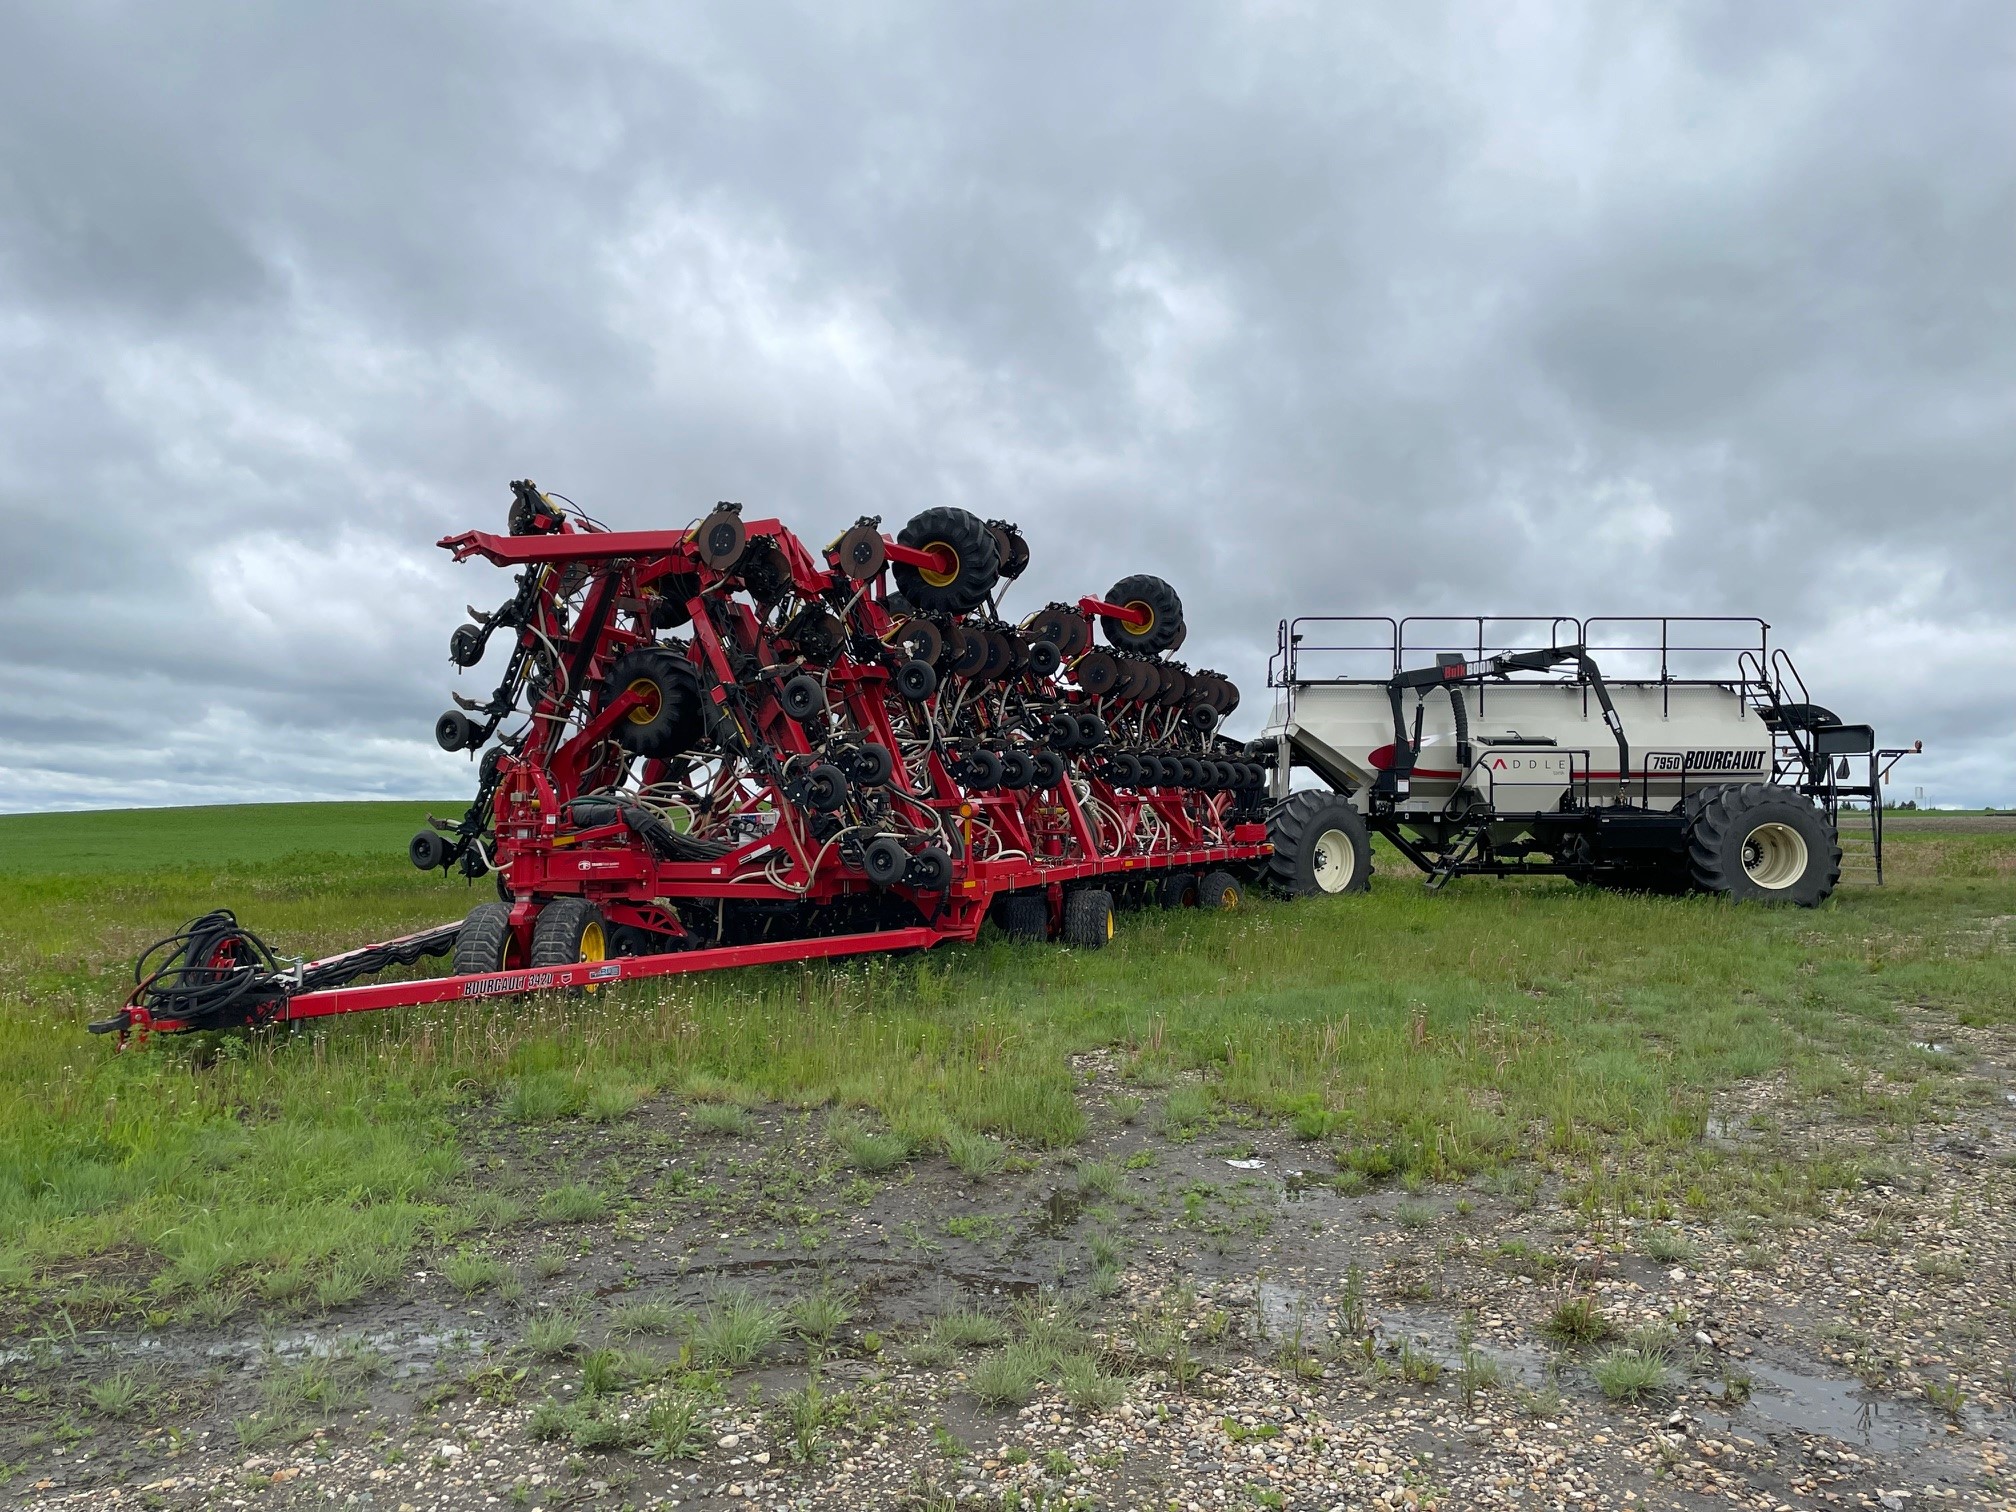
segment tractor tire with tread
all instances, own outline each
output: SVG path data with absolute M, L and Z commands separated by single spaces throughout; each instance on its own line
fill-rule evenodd
M 1104 888 L 1076 888 L 1065 894 L 1059 941 L 1067 945 L 1087 949 L 1102 949 L 1113 938 L 1115 910 L 1112 894 Z
M 1369 830 L 1362 815 L 1343 794 L 1325 791 L 1294 793 L 1273 808 L 1267 820 L 1273 853 L 1266 863 L 1265 881 L 1277 891 L 1293 897 L 1368 891 L 1373 868 Z
M 498 901 L 478 904 L 469 913 L 456 940 L 451 959 L 451 970 L 454 975 L 485 975 L 503 971 L 509 962 L 513 940 L 510 924 L 512 907 L 510 903 Z
M 999 898 L 994 907 L 995 923 L 1010 940 L 1042 942 L 1049 938 L 1049 911 L 1047 899 L 1040 893 L 1008 893 Z
M 1213 870 L 1205 873 L 1197 885 L 1197 907 L 1201 910 L 1215 912 L 1235 912 L 1244 906 L 1245 890 L 1239 879 L 1226 870 Z
M 534 968 L 572 965 L 584 961 L 598 961 L 607 958 L 607 928 L 599 909 L 582 898 L 557 898 L 547 903 L 540 911 L 534 923 L 528 962 Z
M 1122 579 L 1111 588 L 1105 598 L 1106 602 L 1124 607 L 1140 607 L 1147 611 L 1149 618 L 1146 625 L 1131 625 L 1113 616 L 1101 616 L 1101 627 L 1108 644 L 1116 648 L 1153 654 L 1171 649 L 1181 636 L 1184 626 L 1181 600 L 1171 585 L 1159 577 L 1148 574 L 1134 574 Z
M 1831 894 L 1840 878 L 1842 853 L 1835 830 L 1825 814 L 1802 796 L 1772 784 L 1727 785 L 1711 790 L 1698 807 L 1688 828 L 1688 859 L 1695 888 L 1741 901 L 1817 906 Z
M 631 690 L 638 693 L 641 701 L 618 721 L 612 733 L 624 750 L 639 756 L 669 760 L 699 745 L 705 735 L 704 700 L 699 672 L 689 659 L 670 647 L 650 646 L 633 650 L 619 659 L 608 676 L 605 697 L 612 700 Z
M 983 605 L 999 578 L 999 555 L 995 536 L 981 520 L 962 508 L 941 506 L 922 511 L 907 523 L 897 537 L 900 545 L 919 550 L 944 547 L 954 559 L 951 574 L 898 562 L 894 567 L 895 580 L 904 597 L 924 612 L 965 615 Z

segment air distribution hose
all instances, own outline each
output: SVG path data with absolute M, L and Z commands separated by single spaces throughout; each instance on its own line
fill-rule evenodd
M 144 1007 L 152 1017 L 182 1021 L 195 1029 L 242 1022 L 257 1008 L 287 994 L 277 958 L 264 941 L 241 926 L 231 911 L 219 909 L 199 917 L 174 934 L 156 942 L 142 954 L 135 966 L 135 984 L 126 1005 Z M 111 1032 L 124 1026 L 124 1014 L 89 1026 L 93 1032 Z

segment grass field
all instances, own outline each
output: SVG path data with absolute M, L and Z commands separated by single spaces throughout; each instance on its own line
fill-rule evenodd
M 430 810 L 445 817 L 459 817 L 467 799 L 430 804 L 408 801 L 311 804 L 272 804 L 0 815 L 0 875 L 26 878 L 91 873 L 150 874 L 184 869 L 334 856 L 369 856 L 383 861 L 399 856 Z
M 198 911 L 225 904 L 281 951 L 306 955 L 458 916 L 488 891 L 412 871 L 402 847 L 424 805 L 367 804 L 0 818 L 0 1286 L 14 1335 L 48 1339 L 79 1328 L 192 1327 L 244 1308 L 307 1316 L 399 1285 L 415 1263 L 490 1265 L 469 1247 L 519 1214 L 603 1201 L 576 1180 L 534 1191 L 523 1168 L 560 1131 L 611 1126 L 663 1100 L 708 1134 L 753 1133 L 747 1109 L 832 1110 L 834 1137 L 857 1172 L 913 1180 L 920 1159 L 976 1170 L 1067 1168 L 1123 1122 L 1147 1117 L 1164 1142 L 1289 1139 L 1346 1192 L 1397 1182 L 1422 1202 L 1528 1171 L 1592 1224 L 1808 1222 L 1836 1199 L 1907 1166 L 1925 1132 L 2001 1095 L 1947 1046 L 1957 1031 L 2002 1035 L 2016 1019 L 2016 833 L 1893 824 L 1889 888 L 1845 888 L 1819 911 L 1782 911 L 1585 891 L 1549 881 L 1464 884 L 1433 894 L 1388 856 L 1370 896 L 1287 904 L 1258 900 L 1237 915 L 1131 913 L 1102 953 L 984 940 L 896 960 L 760 970 L 556 999 L 372 1015 L 287 1037 L 168 1040 L 123 1056 L 82 1028 L 120 1000 L 136 952 Z M 1716 1112 L 1762 1087 L 1856 1136 L 1746 1148 L 1716 1136 Z
M 1113 949 L 1091 955 L 989 942 L 893 961 L 764 970 L 557 1001 L 384 1014 L 281 1040 L 172 1043 L 122 1057 L 81 1028 L 116 1002 L 137 951 L 204 907 L 226 903 L 280 950 L 306 955 L 459 915 L 481 893 L 408 868 L 399 850 L 416 806 L 371 804 L 39 816 L 29 826 L 42 867 L 14 858 L 0 888 L 0 1278 L 48 1299 L 49 1278 L 99 1254 L 128 1256 L 122 1273 L 168 1299 L 231 1279 L 281 1288 L 369 1258 L 382 1265 L 452 1224 L 463 1195 L 453 1116 L 477 1101 L 568 1115 L 602 1097 L 721 1078 L 786 1103 L 859 1105 L 920 1146 L 972 1129 L 1038 1148 L 1070 1147 L 1083 1128 L 1067 1057 L 1115 1046 L 1131 1081 L 1152 1089 L 1195 1071 L 1197 1116 L 1246 1109 L 1332 1143 L 1343 1166 L 1447 1179 L 1521 1156 L 1579 1163 L 1592 1186 L 1637 1203 L 1729 1201 L 1729 1179 L 1699 1146 L 1710 1094 L 1734 1082 L 1779 1075 L 1864 1117 L 1907 1125 L 1942 1094 L 1940 1070 L 1910 1048 L 1924 1011 L 1982 1024 L 2011 1016 L 2007 919 L 2016 843 L 2009 836 L 1896 836 L 1890 889 L 1844 891 L 1822 911 L 1773 911 L 1584 892 L 1561 884 L 1470 885 L 1431 895 L 1392 870 L 1369 897 L 1257 906 L 1233 917 L 1131 915 Z M 200 813 L 213 861 L 176 865 L 180 838 Z M 109 836 L 141 864 L 109 866 Z M 1831 1180 L 1811 1171 L 1769 1173 L 1772 1181 Z

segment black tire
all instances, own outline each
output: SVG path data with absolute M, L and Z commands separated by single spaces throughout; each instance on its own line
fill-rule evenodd
M 1695 887 L 1742 901 L 1816 906 L 1830 895 L 1840 878 L 1841 852 L 1836 833 L 1823 812 L 1796 793 L 1768 784 L 1722 786 L 1708 791 L 1688 830 L 1688 859 Z
M 1065 771 L 1063 759 L 1052 751 L 1040 751 L 1033 758 L 1032 787 L 1039 791 L 1047 791 L 1054 788 L 1062 781 Z
M 864 851 L 864 870 L 870 881 L 878 887 L 886 888 L 901 880 L 909 865 L 910 857 L 900 841 L 891 835 L 882 835 L 869 842 Z
M 906 876 L 907 883 L 918 891 L 928 893 L 942 893 L 950 887 L 953 879 L 953 863 L 950 855 L 942 846 L 930 845 L 922 848 L 913 855 Z
M 964 777 L 962 785 L 975 790 L 989 790 L 999 786 L 1003 775 L 1003 762 L 997 753 L 982 748 L 967 752 L 963 763 Z
M 937 672 L 928 661 L 913 659 L 903 663 L 898 669 L 895 678 L 896 687 L 903 697 L 912 702 L 922 702 L 935 691 L 937 684 Z
M 1011 580 L 1019 578 L 1027 569 L 1031 559 L 1028 546 L 1018 526 L 1011 522 L 1001 521 L 989 521 L 988 528 L 996 543 L 999 575 L 1002 579 Z
M 1058 647 L 1052 642 L 1045 640 L 1036 640 L 1028 644 L 1026 656 L 1026 671 L 1030 676 L 1040 679 L 1046 679 L 1054 675 L 1061 667 L 1062 657 Z
M 1018 750 L 1011 750 L 1001 754 L 1003 769 L 1001 785 L 1009 790 L 1022 790 L 1031 787 L 1034 779 L 1034 762 L 1029 755 Z
M 643 647 L 625 654 L 611 669 L 605 687 L 605 699 L 612 700 L 633 689 L 639 693 L 641 702 L 616 724 L 614 733 L 618 743 L 630 753 L 648 758 L 670 759 L 696 747 L 704 736 L 703 696 L 698 672 L 688 659 L 667 647 Z
M 1206 872 L 1198 884 L 1198 907 L 1202 910 L 1218 912 L 1235 912 L 1244 906 L 1245 889 L 1238 879 L 1227 871 L 1214 870 Z
M 534 923 L 528 963 L 533 968 L 563 966 L 585 961 L 599 961 L 607 958 L 607 927 L 599 910 L 584 898 L 559 898 L 547 903 L 540 911 Z
M 1101 888 L 1079 888 L 1066 892 L 1059 938 L 1063 944 L 1085 949 L 1102 949 L 1113 938 L 1115 910 L 1111 892 Z
M 672 573 L 660 578 L 655 585 L 656 595 L 647 597 L 650 622 L 655 629 L 676 629 L 690 622 L 689 601 L 702 590 L 697 576 L 684 573 Z
M 1076 608 L 1062 603 L 1051 603 L 1028 620 L 1023 628 L 1034 638 L 1053 642 L 1057 647 L 1067 661 L 1081 655 L 1091 646 L 1090 624 Z
M 945 549 L 955 561 L 949 574 L 905 564 L 897 563 L 894 568 L 895 581 L 906 599 L 925 611 L 963 615 L 981 606 L 998 580 L 1000 563 L 996 539 L 983 522 L 966 510 L 944 506 L 923 511 L 906 524 L 897 537 L 899 544 L 916 550 Z
M 1347 798 L 1334 792 L 1312 791 L 1292 795 L 1274 808 L 1267 819 L 1273 852 L 1266 864 L 1266 881 L 1277 890 L 1291 897 L 1368 891 L 1373 867 L 1369 832 L 1364 819 Z
M 893 773 L 894 759 L 888 748 L 879 744 L 871 742 L 851 750 L 847 763 L 847 774 L 855 787 L 870 788 L 886 785 Z
M 479 903 L 468 914 L 458 935 L 451 957 L 451 970 L 454 975 L 486 975 L 503 971 L 511 959 L 513 938 L 510 926 L 512 906 L 504 901 Z
M 1005 936 L 1012 940 L 1042 942 L 1049 938 L 1049 912 L 1047 900 L 1042 893 L 1006 893 L 996 900 L 993 911 L 994 920 Z
M 825 711 L 826 703 L 824 689 L 815 677 L 805 674 L 799 674 L 785 681 L 780 694 L 780 703 L 786 715 L 799 722 L 815 719 Z
M 808 808 L 821 813 L 835 812 L 845 804 L 847 797 L 847 784 L 845 774 L 835 764 L 819 762 L 812 765 L 805 775 L 806 794 L 805 803 Z
M 1181 599 L 1167 582 L 1153 575 L 1137 574 L 1121 579 L 1105 596 L 1106 602 L 1129 608 L 1138 607 L 1146 610 L 1149 617 L 1145 625 L 1131 626 L 1112 616 L 1101 616 L 1101 627 L 1108 644 L 1120 649 L 1159 653 L 1175 644 L 1184 625 Z
M 460 853 L 459 845 L 447 836 L 430 828 L 416 832 L 409 843 L 408 859 L 417 870 L 428 871 L 445 868 L 458 858 Z
M 442 714 L 437 720 L 434 729 L 437 743 L 443 750 L 451 752 L 474 748 L 479 742 L 477 733 L 479 727 L 464 713 L 457 709 Z
M 1198 906 L 1199 898 L 1198 878 L 1195 873 L 1177 872 L 1164 875 L 1159 881 L 1157 887 L 1157 902 L 1164 909 L 1192 908 Z

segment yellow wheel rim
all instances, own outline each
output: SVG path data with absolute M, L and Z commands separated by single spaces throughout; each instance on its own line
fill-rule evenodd
M 597 919 L 584 925 L 581 937 L 579 951 L 579 961 L 586 963 L 595 963 L 606 959 L 606 938 L 603 924 Z M 592 994 L 598 990 L 598 985 L 591 982 L 584 985 L 584 991 Z
M 1146 617 L 1124 627 L 1129 635 L 1137 637 L 1148 635 L 1155 628 L 1155 616 L 1152 606 L 1143 601 L 1135 600 L 1123 606 L 1132 615 Z
M 1109 909 L 1105 916 L 1105 932 L 1106 938 L 1109 942 L 1114 938 L 1115 930 L 1113 912 Z
M 629 722 L 638 725 L 650 724 L 657 719 L 662 711 L 663 701 L 662 693 L 656 682 L 648 678 L 638 678 L 628 685 L 627 692 L 638 694 L 642 701 L 630 709 L 627 716 Z
M 942 554 L 951 564 L 947 571 L 921 565 L 917 570 L 924 581 L 931 586 L 941 588 L 948 586 L 956 580 L 959 574 L 961 563 L 958 552 L 947 543 L 934 542 L 924 549 Z

